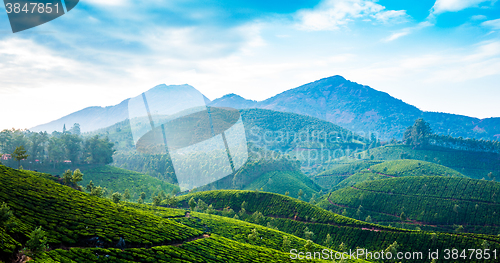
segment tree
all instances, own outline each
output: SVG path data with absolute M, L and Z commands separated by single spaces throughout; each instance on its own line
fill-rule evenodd
M 304 230 L 304 236 L 306 240 L 311 240 L 314 235 L 314 233 L 308 229 L 308 228 L 307 226 Z
M 399 245 L 398 245 L 397 241 L 394 241 L 394 243 L 392 243 L 389 247 L 385 249 L 385 253 L 389 253 L 389 251 L 392 255 L 392 258 L 395 259 L 395 256 L 397 253 Z
M 76 164 L 78 162 L 80 154 L 81 154 L 81 144 L 82 140 L 80 136 L 72 134 L 66 133 L 61 136 L 61 138 L 64 146 L 66 158 L 70 160 L 72 164 Z
M 26 248 L 34 255 L 37 255 L 42 252 L 46 249 L 48 248 L 47 243 L 47 239 L 46 232 L 42 230 L 41 226 L 40 226 L 30 233 L 29 239 L 26 244 Z
M 313 242 L 311 240 L 307 240 L 305 245 L 304 246 L 305 250 L 307 251 L 311 251 L 311 250 L 313 246 Z
M 196 206 L 196 202 L 193 197 L 189 200 L 188 204 L 192 211 L 193 209 L 194 211 L 194 209 Z
M 78 182 L 82 181 L 83 180 L 83 176 L 84 174 L 79 170 L 81 169 L 76 169 L 73 173 L 71 180 L 72 183 L 76 186 Z
M 129 189 L 126 189 L 124 192 L 124 196 L 123 194 L 124 199 L 128 201 L 128 199 L 129 201 L 131 197 L 130 194 Z
M 100 186 L 96 187 L 94 187 L 91 189 L 91 193 L 90 194 L 94 196 L 101 197 L 103 196 L 104 192 L 102 187 Z
M 153 205 L 155 206 L 159 206 L 161 204 L 161 200 L 162 201 L 160 196 L 158 195 L 156 196 L 154 196 L 153 199 Z
M 62 178 L 64 184 L 69 186 L 71 184 L 72 180 L 72 173 L 70 169 L 69 169 L 65 171 Z
M 416 148 L 420 149 L 424 148 L 429 145 L 429 139 L 432 134 L 432 130 L 430 127 L 429 123 L 425 122 L 422 118 L 416 120 L 413 126 L 408 127 L 404 134 L 403 140 L 407 145 L 411 145 Z
M 56 164 L 62 162 L 64 159 L 65 153 L 63 143 L 61 139 L 53 134 L 53 135 L 49 140 L 47 149 L 49 158 L 52 162 L 53 164 L 54 169 L 56 165 Z
M 284 234 L 283 238 L 283 242 L 282 247 L 283 247 L 283 251 L 289 251 L 289 249 L 291 245 L 291 241 L 289 240 L 288 236 L 285 236 Z
M 84 141 L 84 158 L 86 162 L 93 164 L 108 164 L 114 162 L 112 157 L 115 152 L 114 148 L 114 143 L 110 142 L 108 137 L 100 139 L 98 134 Z
M 86 189 L 88 192 L 92 192 L 92 191 L 94 188 L 95 187 L 91 179 L 89 183 L 86 187 Z
M 248 240 L 253 243 L 258 237 L 258 233 L 256 229 L 255 228 L 251 230 L 251 234 L 248 235 Z
M 29 137 L 30 143 L 30 149 L 32 160 L 34 163 L 36 159 L 38 159 L 41 152 L 44 152 L 45 147 L 45 143 L 46 143 L 48 139 L 48 135 L 47 132 L 42 132 L 38 133 L 34 132 L 30 133 Z
M 299 200 L 304 194 L 304 191 L 301 189 L 299 189 L 298 196 Z
M 75 135 L 79 135 L 78 136 L 81 134 L 81 130 L 80 125 L 79 123 L 75 123 L 71 129 L 69 130 L 70 132 L 71 133 Z
M 15 222 L 15 218 L 12 211 L 11 211 L 9 206 L 4 202 L 3 202 L 0 208 L 0 222 L 4 228 L 8 231 L 13 229 L 13 228 L 17 226 L 17 223 Z
M 122 195 L 120 193 L 116 192 L 112 194 L 112 201 L 115 203 L 119 203 L 122 198 Z
M 21 167 L 20 162 L 20 161 L 25 159 L 30 156 L 27 154 L 25 149 L 23 145 L 16 147 L 16 148 L 12 154 L 12 156 L 17 162 L 18 160 L 18 167 Z
M 341 252 L 343 252 L 347 250 L 347 246 L 342 242 L 339 246 L 338 250 Z
M 325 246 L 329 248 L 332 246 L 333 242 L 332 238 L 329 233 L 328 235 L 327 233 L 326 239 L 324 243 Z
M 208 207 L 208 206 L 203 200 L 199 199 L 198 200 L 196 204 L 197 208 L 201 211 L 205 211 Z

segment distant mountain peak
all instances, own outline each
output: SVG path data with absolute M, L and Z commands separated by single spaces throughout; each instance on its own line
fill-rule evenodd
M 128 109 L 128 101 L 131 99 L 129 98 L 116 105 L 103 107 L 99 106 L 94 106 L 88 107 L 48 123 L 36 126 L 30 129 L 32 131 L 46 131 L 50 133 L 54 131 L 62 131 L 63 126 L 72 127 L 75 123 L 79 123 L 82 132 L 89 132 L 108 127 L 114 124 L 125 120 L 129 118 Z M 192 86 L 187 84 L 177 85 L 173 85 L 159 84 L 145 92 L 153 96 L 168 96 L 169 93 L 174 93 L 185 89 L 192 90 L 197 90 Z M 203 95 L 206 104 L 209 104 L 211 101 Z
M 253 108 L 259 102 L 255 101 L 246 99 L 236 94 L 232 93 L 224 95 L 224 96 L 213 101 L 209 104 L 210 106 L 219 107 L 231 107 L 240 109 L 247 108 Z

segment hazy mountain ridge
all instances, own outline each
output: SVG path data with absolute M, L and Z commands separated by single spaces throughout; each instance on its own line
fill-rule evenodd
M 236 109 L 259 108 L 294 113 L 316 117 L 331 122 L 349 130 L 363 134 L 373 132 L 378 133 L 380 138 L 387 140 L 394 138 L 401 139 L 406 128 L 412 125 L 416 119 L 423 118 L 430 123 L 431 127 L 437 134 L 480 139 L 497 140 L 500 136 L 500 118 L 489 118 L 483 119 L 453 114 L 423 111 L 388 94 L 348 80 L 337 75 L 312 82 L 283 92 L 263 101 L 253 101 L 232 93 L 211 101 L 205 97 L 205 101 L 209 106 L 238 108 Z M 31 128 L 32 131 L 60 131 L 65 123 L 68 129 L 75 123 L 80 123 L 82 132 L 88 132 L 111 126 L 128 118 L 128 99 L 115 106 L 103 107 L 89 107 L 48 123 Z M 183 85 L 158 85 L 147 92 L 156 95 L 166 94 L 170 91 L 184 88 L 195 89 L 187 84 Z
M 104 107 L 95 106 L 86 108 L 63 117 L 57 120 L 30 128 L 31 131 L 46 131 L 50 133 L 54 131 L 62 131 L 64 124 L 68 130 L 76 123 L 80 123 L 81 132 L 89 132 L 108 127 L 125 120 L 129 118 L 128 106 L 129 98 L 116 105 Z M 187 84 L 179 85 L 168 85 L 162 84 L 154 87 L 147 91 L 149 96 L 153 97 L 160 96 L 167 96 L 171 92 L 176 92 L 185 89 L 193 89 L 195 88 Z M 203 96 L 206 104 L 210 103 L 209 99 Z
M 457 137 L 465 137 L 494 140 L 500 137 L 500 118 L 492 118 L 482 119 L 460 115 L 434 112 L 425 112 L 388 94 L 348 80 L 340 76 L 332 76 L 283 92 L 266 100 L 255 103 L 249 107 L 269 109 L 296 113 L 315 117 L 329 121 L 356 132 L 378 132 L 381 138 L 386 139 L 396 138 L 401 139 L 406 128 L 419 118 L 423 118 L 430 123 L 433 130 L 439 134 L 447 134 Z M 211 105 L 217 106 L 221 104 L 238 108 L 242 103 L 230 105 L 226 96 L 212 101 Z M 238 96 L 240 101 L 248 101 Z

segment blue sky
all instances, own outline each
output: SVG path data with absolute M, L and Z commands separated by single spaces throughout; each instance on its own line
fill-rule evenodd
M 56 119 L 88 106 L 104 106 L 113 105 L 162 83 L 169 84 L 191 84 L 212 100 L 230 92 L 249 99 L 262 100 L 281 92 L 328 76 L 341 75 L 348 79 L 388 93 L 423 110 L 446 112 L 483 118 L 499 117 L 500 81 L 500 3 L 496 1 L 466 0 L 397 1 L 393 0 L 253 1 L 178 1 L 86 0 L 81 2 L 66 15 L 38 27 L 13 34 L 4 8 L 0 6 L 0 105 L 10 113 L 1 115 L 0 128 L 27 128 Z

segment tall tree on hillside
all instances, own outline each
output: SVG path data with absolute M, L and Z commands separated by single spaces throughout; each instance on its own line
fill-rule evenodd
M 77 135 L 66 133 L 61 136 L 61 138 L 64 144 L 64 146 L 66 153 L 66 157 L 70 160 L 72 164 L 76 164 L 78 161 L 81 151 L 81 145 L 82 139 Z
M 108 164 L 114 162 L 112 157 L 115 151 L 113 148 L 115 143 L 110 142 L 108 137 L 100 139 L 98 135 L 96 135 L 84 141 L 84 157 L 86 162 L 93 164 Z
M 62 162 L 64 159 L 65 154 L 64 147 L 62 140 L 60 138 L 53 135 L 49 140 L 48 146 L 47 151 L 48 149 L 48 154 L 49 160 L 53 162 L 54 168 L 55 168 L 56 163 Z
M 25 149 L 24 146 L 20 145 L 22 146 L 16 147 L 16 148 L 12 154 L 12 156 L 17 162 L 18 160 L 18 165 L 19 169 L 21 167 L 20 162 L 20 161 L 25 159 L 30 156 L 27 154 Z
M 69 130 L 71 134 L 77 135 L 80 136 L 81 134 L 81 130 L 80 125 L 79 123 L 75 123 L 71 129 Z
M 48 136 L 47 132 L 42 132 L 38 133 L 34 132 L 30 134 L 29 133 L 30 146 L 30 150 L 31 156 L 33 161 L 40 158 L 41 160 L 40 155 L 44 153 L 45 147 L 45 145 L 48 140 Z
M 429 123 L 425 122 L 422 118 L 416 120 L 413 126 L 408 127 L 404 134 L 404 138 L 403 139 L 407 145 L 411 145 L 416 148 L 420 149 L 424 148 L 429 145 L 429 138 L 432 134 L 432 130 L 430 127 Z

